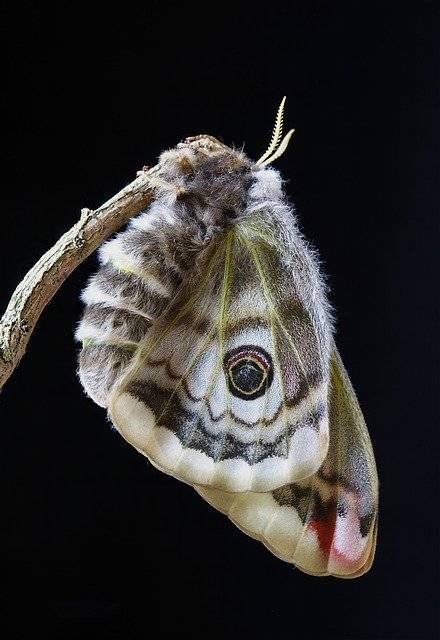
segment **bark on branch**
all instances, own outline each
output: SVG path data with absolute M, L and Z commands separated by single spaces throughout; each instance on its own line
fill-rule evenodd
M 59 288 L 71 273 L 107 238 L 125 224 L 128 220 L 152 202 L 155 180 L 159 178 L 159 168 L 157 166 L 147 171 L 140 172 L 137 178 L 96 210 L 82 209 L 80 220 L 56 242 L 54 246 L 41 257 L 25 276 L 14 292 L 0 323 L 0 390 L 18 365 L 25 352 L 31 335 L 42 312 Z

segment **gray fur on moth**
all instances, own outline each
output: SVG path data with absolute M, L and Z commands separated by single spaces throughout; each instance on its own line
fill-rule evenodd
M 253 212 L 261 210 L 269 232 L 273 237 L 282 236 L 283 260 L 290 268 L 297 293 L 311 317 L 321 344 L 325 360 L 329 362 L 332 329 L 331 316 L 316 256 L 299 231 L 293 209 L 283 192 L 281 175 L 272 168 L 260 168 L 242 152 L 228 147 L 207 135 L 189 139 L 160 155 L 161 183 L 156 187 L 155 198 L 150 207 L 131 220 L 127 228 L 102 246 L 99 252 L 100 270 L 92 276 L 82 294 L 85 310 L 76 332 L 76 339 L 83 344 L 79 357 L 79 376 L 86 393 L 99 405 L 107 408 L 112 390 L 131 362 L 136 347 L 154 321 L 158 319 L 184 282 L 191 278 L 198 283 L 203 276 L 198 270 L 198 259 L 217 236 Z

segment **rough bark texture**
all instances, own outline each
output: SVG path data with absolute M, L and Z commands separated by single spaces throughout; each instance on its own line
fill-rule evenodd
M 0 390 L 18 365 L 26 350 L 29 339 L 43 310 L 72 271 L 83 261 L 108 237 L 126 223 L 128 219 L 149 205 L 153 197 L 154 186 L 160 179 L 159 175 L 160 171 L 157 166 L 149 170 L 140 172 L 137 178 L 96 210 L 82 209 L 80 219 L 69 231 L 64 234 L 50 250 L 46 252 L 30 270 L 15 290 L 0 323 Z

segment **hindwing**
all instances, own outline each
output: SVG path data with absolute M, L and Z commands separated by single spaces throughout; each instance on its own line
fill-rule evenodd
M 335 347 L 332 359 L 329 395 L 330 443 L 327 456 L 319 471 L 310 477 L 263 494 L 250 492 L 234 494 L 207 487 L 196 487 L 197 491 L 212 505 L 229 516 L 236 525 L 249 535 L 261 541 L 278 557 L 294 564 L 303 571 L 316 575 L 332 575 L 340 577 L 355 577 L 367 571 L 373 562 L 376 540 L 378 509 L 378 483 L 373 451 L 364 420 L 352 387 L 339 355 Z

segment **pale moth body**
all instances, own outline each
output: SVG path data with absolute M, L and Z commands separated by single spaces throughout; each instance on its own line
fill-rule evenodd
M 270 150 L 257 163 L 208 136 L 195 137 L 160 155 L 160 175 L 153 204 L 99 251 L 101 266 L 81 295 L 86 307 L 75 337 L 83 344 L 79 362 L 79 377 L 90 398 L 108 410 L 112 423 L 122 436 L 161 470 L 192 485 L 212 505 L 229 516 L 243 531 L 264 543 L 275 555 L 314 575 L 358 576 L 369 569 L 374 555 L 378 501 L 378 486 L 373 451 L 357 400 L 335 346 L 329 308 L 316 257 L 298 230 L 294 213 L 286 199 L 279 173 L 266 165 L 285 149 L 291 133 L 281 142 L 281 108 Z

